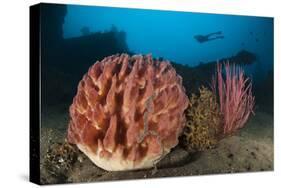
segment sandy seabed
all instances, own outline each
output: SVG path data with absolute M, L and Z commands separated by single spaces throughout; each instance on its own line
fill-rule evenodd
M 41 184 L 81 182 L 88 182 L 118 180 L 166 177 L 185 176 L 196 175 L 213 174 L 230 173 L 247 172 L 266 171 L 273 171 L 273 164 L 274 149 L 273 144 L 273 115 L 259 111 L 251 117 L 244 129 L 241 130 L 239 134 L 224 139 L 218 144 L 216 148 L 202 152 L 197 153 L 192 155 L 179 146 L 175 148 L 163 159 L 158 163 L 156 168 L 134 171 L 108 172 L 99 168 L 88 159 L 85 155 L 80 152 L 78 154 L 78 159 L 72 164 L 70 168 L 61 175 L 49 171 L 45 164 L 44 158 L 51 145 L 55 143 L 61 143 L 65 140 L 65 136 L 68 120 L 68 114 L 63 110 L 59 111 L 55 110 L 50 110 L 54 113 L 43 114 L 42 118 L 41 139 L 41 151 L 40 155 L 41 159 L 40 165 L 41 173 Z

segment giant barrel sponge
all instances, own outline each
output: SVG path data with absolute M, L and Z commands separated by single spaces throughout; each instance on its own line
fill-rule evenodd
M 178 137 L 182 133 L 183 127 L 186 122 L 184 112 L 189 104 L 188 98 L 182 85 L 182 79 L 168 61 L 161 61 L 153 59 L 150 55 L 144 56 L 140 55 L 130 56 L 126 54 L 120 54 L 107 57 L 91 66 L 78 85 L 78 90 L 70 107 L 70 119 L 67 138 L 70 143 L 77 145 L 80 150 L 84 153 L 98 166 L 109 171 L 115 171 L 150 168 L 163 158 L 174 147 L 178 144 Z

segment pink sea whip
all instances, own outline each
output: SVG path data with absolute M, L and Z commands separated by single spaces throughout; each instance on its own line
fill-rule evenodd
M 244 70 L 240 67 L 234 65 L 236 64 L 230 65 L 229 62 L 224 63 L 225 73 L 225 80 L 222 72 L 222 64 L 217 63 L 217 68 L 216 73 L 212 81 L 213 92 L 218 91 L 218 95 L 221 113 L 223 118 L 223 134 L 228 135 L 234 133 L 239 129 L 243 127 L 247 121 L 251 113 L 254 113 L 253 110 L 255 102 L 255 99 L 252 94 L 252 83 L 250 79 L 245 77 Z

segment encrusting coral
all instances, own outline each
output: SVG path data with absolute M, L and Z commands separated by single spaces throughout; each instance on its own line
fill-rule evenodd
M 185 148 L 190 152 L 201 151 L 212 148 L 216 145 L 219 140 L 219 136 L 221 129 L 221 117 L 218 103 L 216 101 L 216 96 L 209 90 L 205 87 L 201 87 L 199 90 L 199 95 L 192 94 L 190 101 L 190 105 L 191 104 L 186 113 L 187 118 L 187 122 L 184 129 L 184 133 L 183 140 Z
M 172 148 L 178 144 L 178 138 L 182 131 L 186 120 L 184 112 L 189 104 L 188 98 L 182 85 L 182 79 L 168 61 L 153 60 L 150 55 L 144 56 L 140 55 L 130 56 L 126 54 L 120 54 L 107 57 L 91 66 L 79 84 L 77 93 L 70 108 L 70 120 L 68 130 L 68 141 L 73 144 L 76 144 L 80 150 L 86 154 L 97 166 L 109 171 L 115 171 L 148 168 L 153 166 L 167 154 Z

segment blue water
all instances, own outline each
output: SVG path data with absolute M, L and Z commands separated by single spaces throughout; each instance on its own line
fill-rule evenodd
M 212 14 L 191 13 L 185 12 L 148 10 L 116 8 L 112 8 L 89 6 L 80 6 L 68 5 L 63 29 L 65 38 L 81 36 L 81 28 L 88 27 L 91 32 L 104 31 L 109 31 L 113 25 L 119 30 L 125 31 L 128 46 L 130 50 L 137 54 L 144 54 L 151 53 L 156 57 L 162 57 L 183 64 L 187 64 L 191 66 L 197 65 L 201 62 L 207 62 L 234 55 L 241 49 L 245 49 L 256 54 L 258 58 L 257 63 L 250 68 L 253 72 L 266 72 L 273 69 L 273 19 L 262 17 L 239 16 Z M 225 39 L 219 39 L 203 43 L 198 43 L 193 37 L 198 34 L 203 35 L 217 31 L 221 31 Z

